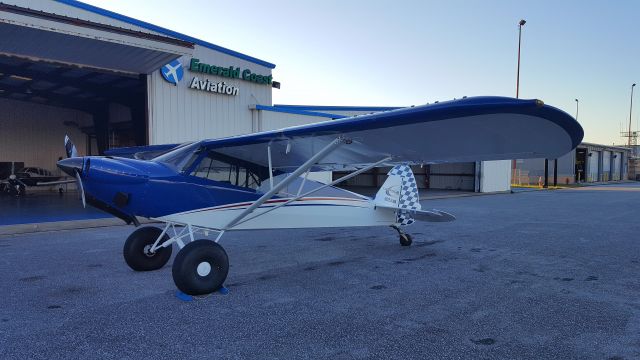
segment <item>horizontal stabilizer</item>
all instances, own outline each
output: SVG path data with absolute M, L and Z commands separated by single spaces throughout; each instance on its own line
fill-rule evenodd
M 435 222 L 448 222 L 456 220 L 455 216 L 449 213 L 439 210 L 434 209 L 430 210 L 421 210 L 409 211 L 414 220 L 420 221 Z
M 377 207 L 389 209 L 398 210 L 402 212 L 404 216 L 409 218 L 413 220 L 429 222 L 448 222 L 456 220 L 455 216 L 447 212 L 435 209 L 429 210 L 401 210 L 396 207 L 392 206 L 376 205 Z

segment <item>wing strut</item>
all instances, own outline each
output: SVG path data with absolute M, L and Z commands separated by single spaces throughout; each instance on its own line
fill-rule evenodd
M 339 183 L 347 180 L 384 163 L 392 159 L 392 157 L 387 157 L 377 162 L 372 164 L 365 167 L 331 182 L 300 195 L 304 181 L 299 190 L 296 196 L 283 203 L 281 203 L 276 206 L 270 208 L 265 211 L 253 216 L 238 222 L 236 225 L 239 225 L 246 222 L 270 212 L 279 208 L 287 205 L 292 202 L 316 192 L 327 187 L 333 186 Z M 305 179 L 306 181 L 306 174 Z
M 351 140 L 343 137 L 339 137 L 329 143 L 293 172 L 279 183 L 273 187 L 250 206 L 228 223 L 223 229 L 226 230 L 232 227 L 249 214 L 251 213 L 265 202 L 270 199 L 280 190 L 286 186 L 329 154 L 342 144 L 351 143 Z
M 273 171 L 272 164 L 271 147 L 271 143 L 270 143 L 267 148 L 268 160 L 269 173 L 269 177 L 270 189 L 274 188 L 273 187 Z

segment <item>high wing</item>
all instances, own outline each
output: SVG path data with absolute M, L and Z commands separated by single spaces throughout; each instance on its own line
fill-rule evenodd
M 316 162 L 310 171 L 337 170 L 354 170 L 387 158 L 385 165 L 404 163 L 409 164 L 421 164 L 531 158 L 557 158 L 569 152 L 579 144 L 583 137 L 583 129 L 573 117 L 563 111 L 537 100 L 524 100 L 502 97 L 475 97 L 407 108 L 239 136 L 202 141 L 201 146 L 227 156 L 266 167 L 271 157 L 272 169 L 287 172 L 297 168 L 338 138 L 343 139 L 343 143 Z

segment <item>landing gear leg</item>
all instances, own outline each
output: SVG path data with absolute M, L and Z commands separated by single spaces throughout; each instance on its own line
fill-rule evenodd
M 412 236 L 406 233 L 397 225 L 391 225 L 392 228 L 398 232 L 399 236 L 399 241 L 401 246 L 410 246 L 412 243 Z

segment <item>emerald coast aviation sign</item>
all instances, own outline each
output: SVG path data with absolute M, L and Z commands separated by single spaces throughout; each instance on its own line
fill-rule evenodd
M 249 69 L 243 69 L 233 66 L 225 67 L 203 63 L 199 59 L 191 58 L 188 70 L 192 72 L 212 75 L 234 79 L 240 79 L 258 84 L 271 85 L 273 81 L 272 75 L 261 75 L 253 72 Z M 201 79 L 197 76 L 193 76 L 188 87 L 191 89 L 235 96 L 239 91 L 238 87 L 228 84 L 224 81 L 217 82 L 206 79 Z M 175 61 L 166 65 L 161 68 L 161 75 L 167 81 L 175 85 L 182 79 L 182 66 L 177 59 Z
M 190 62 L 189 70 L 193 72 L 197 72 L 231 78 L 241 79 L 246 81 L 250 81 L 260 84 L 272 85 L 272 75 L 267 76 L 254 73 L 250 69 L 245 69 L 241 71 L 240 67 L 223 67 L 201 63 L 198 59 L 192 58 Z

